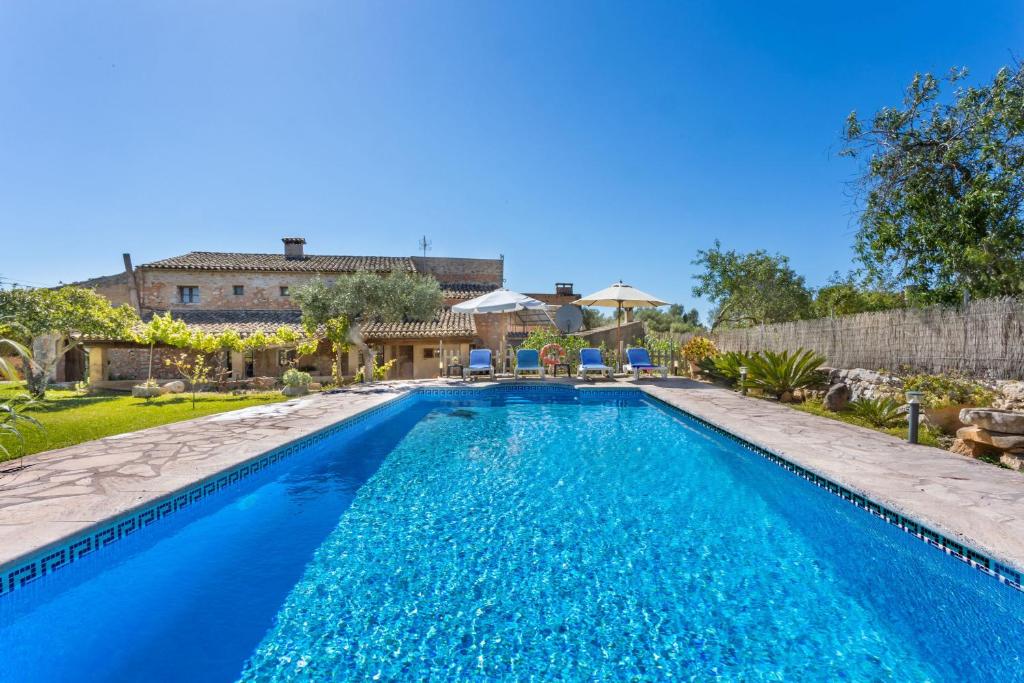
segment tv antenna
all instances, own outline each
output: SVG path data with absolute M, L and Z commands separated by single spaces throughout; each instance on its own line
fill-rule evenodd
M 427 251 L 431 249 L 432 243 L 424 234 L 418 242 L 419 247 L 422 251 L 425 258 Z

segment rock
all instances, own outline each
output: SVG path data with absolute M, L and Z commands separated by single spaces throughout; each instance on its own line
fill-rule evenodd
M 973 409 L 969 408 L 960 411 L 960 420 L 965 423 L 981 427 L 986 430 L 1008 434 L 1024 434 L 1024 413 L 990 409 Z
M 1018 434 L 1009 434 L 987 430 L 978 426 L 973 425 L 957 430 L 956 434 L 957 438 L 987 444 L 1003 450 L 1018 449 L 1024 449 L 1024 435 Z
M 793 402 L 794 398 L 793 392 L 787 391 L 781 394 L 778 401 L 785 403 Z
M 308 386 L 285 386 L 282 390 L 282 394 L 290 397 L 306 395 L 308 392 Z
M 953 443 L 949 451 L 971 457 L 987 456 L 994 455 L 1000 455 L 1000 451 L 992 446 L 982 443 L 974 441 L 969 441 L 957 438 Z
M 161 387 L 168 393 L 183 393 L 186 388 L 184 382 L 180 380 L 177 380 L 166 383 Z
M 960 419 L 960 414 L 966 407 L 958 405 L 956 406 L 946 406 L 935 408 L 924 407 L 923 411 L 927 422 L 932 426 L 938 429 L 945 434 L 954 434 L 959 429 L 967 425 Z
M 277 379 L 273 377 L 253 377 L 251 383 L 253 388 L 262 390 L 273 389 L 277 383 Z
M 322 388 L 322 384 L 318 382 L 312 382 L 308 385 L 308 389 L 311 391 L 320 391 Z
M 1019 471 L 1024 470 L 1024 453 L 1003 453 L 1000 457 L 1000 463 L 1008 468 Z
M 851 389 L 846 383 L 840 382 L 830 386 L 823 400 L 824 407 L 830 411 L 837 412 L 842 410 L 849 402 L 851 398 Z
M 992 407 L 1005 410 L 1018 411 L 1024 410 L 1024 381 L 1007 381 L 999 384 L 996 389 L 998 395 Z

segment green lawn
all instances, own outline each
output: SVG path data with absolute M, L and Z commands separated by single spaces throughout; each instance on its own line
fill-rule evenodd
M 897 427 L 885 428 L 879 428 L 872 425 L 868 422 L 846 411 L 838 412 L 827 411 L 820 400 L 811 399 L 800 403 L 785 404 L 795 409 L 805 412 L 841 421 L 893 435 L 903 439 L 907 438 L 907 428 L 906 424 Z M 945 448 L 940 439 L 940 434 L 926 425 L 921 425 L 919 432 L 919 444 L 941 448 Z
M 12 452 L 10 457 L 0 452 L 0 461 L 45 450 L 59 448 L 103 437 L 232 410 L 282 401 L 287 398 L 277 392 L 236 395 L 209 393 L 197 394 L 196 408 L 192 409 L 191 394 L 168 394 L 148 401 L 121 394 L 82 395 L 74 391 L 58 391 L 50 390 L 44 403 L 25 411 L 43 425 L 43 431 L 24 422 L 25 448 L 21 449 L 16 440 L 8 436 L 0 437 L 0 443 Z M 0 383 L 0 402 L 24 392 L 19 386 L 8 383 Z

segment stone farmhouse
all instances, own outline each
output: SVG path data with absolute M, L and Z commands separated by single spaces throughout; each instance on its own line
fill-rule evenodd
M 528 318 L 502 315 L 471 315 L 452 313 L 451 306 L 502 286 L 504 278 L 504 259 L 317 255 L 305 253 L 305 239 L 288 236 L 280 253 L 193 252 L 133 267 L 129 254 L 124 254 L 125 272 L 75 284 L 92 288 L 116 304 L 126 303 L 135 307 L 144 319 L 168 311 L 188 324 L 213 333 L 235 328 L 243 337 L 260 330 L 270 333 L 283 326 L 300 327 L 300 312 L 290 293 L 317 276 L 328 281 L 363 270 L 383 274 L 397 270 L 428 275 L 437 279 L 444 294 L 444 306 L 431 321 L 368 325 L 363 334 L 382 362 L 396 359 L 391 379 L 437 378 L 454 359 L 465 361 L 471 348 L 484 347 L 498 350 L 502 337 L 517 339 L 534 326 L 549 324 L 545 316 Z M 149 348 L 121 341 L 90 340 L 81 353 L 68 353 L 54 380 L 75 381 L 87 375 L 91 383 L 102 385 L 146 378 Z M 289 367 L 296 367 L 324 379 L 330 376 L 334 356 L 325 342 L 314 356 L 296 358 L 292 349 L 272 348 L 248 353 L 226 352 L 218 364 L 232 381 L 258 377 L 278 377 Z M 530 293 L 536 298 L 558 306 L 576 299 L 572 284 L 559 283 L 554 293 Z M 155 378 L 175 379 L 174 370 L 165 366 L 164 359 L 181 351 L 157 348 L 153 369 Z M 350 377 L 362 366 L 359 352 L 353 347 L 343 359 L 341 372 Z

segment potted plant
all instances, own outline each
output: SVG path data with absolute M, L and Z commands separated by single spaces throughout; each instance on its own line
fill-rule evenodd
M 309 393 L 309 386 L 312 380 L 311 374 L 292 368 L 284 373 L 282 380 L 285 385 L 281 392 L 287 396 L 300 396 Z
M 699 365 L 704 359 L 716 357 L 719 353 L 717 348 L 713 341 L 706 337 L 698 336 L 694 336 L 683 345 L 681 352 L 688 363 L 690 376 L 695 378 L 700 370 Z
M 150 378 L 139 384 L 132 387 L 132 397 L 149 399 L 159 396 L 163 391 L 155 379 Z
M 955 434 L 958 429 L 967 425 L 959 420 L 960 411 L 966 408 L 988 407 L 996 397 L 994 393 L 976 381 L 945 374 L 920 374 L 904 378 L 904 389 L 908 391 L 918 391 L 923 393 L 922 403 L 927 423 L 947 434 Z

